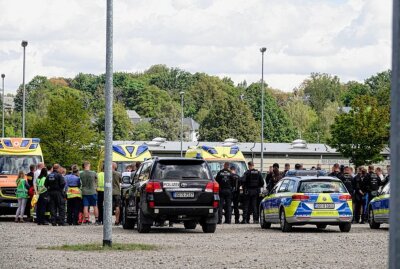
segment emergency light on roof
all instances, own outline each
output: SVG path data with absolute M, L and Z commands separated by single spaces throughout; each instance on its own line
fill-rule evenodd
M 166 142 L 166 138 L 158 137 L 155 138 L 151 141 L 163 143 Z
M 215 148 L 203 145 L 201 148 L 205 151 L 206 151 L 211 154 L 218 154 L 217 150 Z
M 143 145 L 139 146 L 137 150 L 136 155 L 137 156 L 141 155 L 143 153 L 148 150 L 148 146 L 146 145 Z
M 238 143 L 238 140 L 233 138 L 229 138 L 229 139 L 224 140 L 224 143 L 236 143 L 234 144 Z
M 285 176 L 294 176 L 298 177 L 303 176 L 326 176 L 327 174 L 328 173 L 324 170 L 289 170 L 286 174 Z

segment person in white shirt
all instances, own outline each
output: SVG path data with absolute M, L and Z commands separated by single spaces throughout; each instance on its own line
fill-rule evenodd
M 37 168 L 35 172 L 34 173 L 33 183 L 35 192 L 35 194 L 38 194 L 37 186 L 36 181 L 38 178 L 40 174 L 42 169 L 45 168 L 44 164 L 45 163 L 41 162 L 37 164 Z

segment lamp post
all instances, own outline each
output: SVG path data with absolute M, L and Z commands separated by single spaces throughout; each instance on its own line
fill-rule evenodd
M 4 115 L 5 111 L 4 96 L 5 92 L 4 85 L 5 74 L 1 74 L 2 80 L 2 136 L 4 139 L 5 135 L 5 120 L 4 122 L 5 117 Z
M 178 94 L 180 94 L 181 100 L 181 128 L 180 141 L 180 145 L 181 157 L 183 157 L 183 127 L 184 113 L 183 108 L 184 110 L 184 92 L 182 91 Z
M 23 40 L 21 43 L 21 45 L 23 48 L 23 100 L 22 117 L 22 136 L 24 139 L 25 135 L 25 104 L 26 98 L 25 85 L 25 57 L 26 47 L 28 44 L 28 42 Z
M 106 23 L 106 73 L 105 96 L 105 149 L 104 178 L 105 182 L 104 187 L 105 187 L 104 192 L 103 235 L 103 246 L 112 246 L 112 153 L 113 131 L 113 0 L 107 0 Z
M 262 54 L 262 69 L 261 88 L 261 173 L 263 172 L 264 152 L 264 128 L 264 54 L 266 51 L 266 49 L 267 48 L 263 47 L 259 49 Z

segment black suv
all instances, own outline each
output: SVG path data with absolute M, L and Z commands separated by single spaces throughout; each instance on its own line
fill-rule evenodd
M 173 223 L 183 223 L 186 229 L 195 229 L 198 223 L 202 226 L 203 232 L 208 233 L 214 233 L 216 229 L 216 225 L 218 221 L 219 191 L 219 184 L 213 180 L 211 172 L 206 161 L 202 159 L 164 158 L 159 158 L 155 157 L 142 163 L 142 164 L 133 177 L 131 186 L 124 192 L 123 197 L 122 223 L 124 229 L 133 229 L 136 223 L 139 233 L 148 233 L 152 225 L 164 223 L 166 221 Z

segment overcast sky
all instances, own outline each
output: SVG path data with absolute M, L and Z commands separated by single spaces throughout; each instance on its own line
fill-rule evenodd
M 265 80 L 273 87 L 288 91 L 299 85 L 311 72 L 325 72 L 337 75 L 344 81 L 353 80 L 362 80 L 377 72 L 390 68 L 391 58 L 391 0 L 201 0 L 114 0 L 114 71 L 142 72 L 155 64 L 163 64 L 193 72 L 203 72 L 214 75 L 231 77 L 236 83 L 245 80 L 249 82 L 259 81 L 261 74 L 261 54 L 258 49 L 263 46 L 267 47 L 265 62 Z M 99 74 L 105 71 L 105 0 L 16 0 L 10 1 L 0 0 L 0 72 L 6 74 L 6 92 L 14 92 L 22 80 L 22 53 L 21 40 L 28 40 L 27 55 L 27 82 L 35 75 L 73 77 L 79 72 Z

